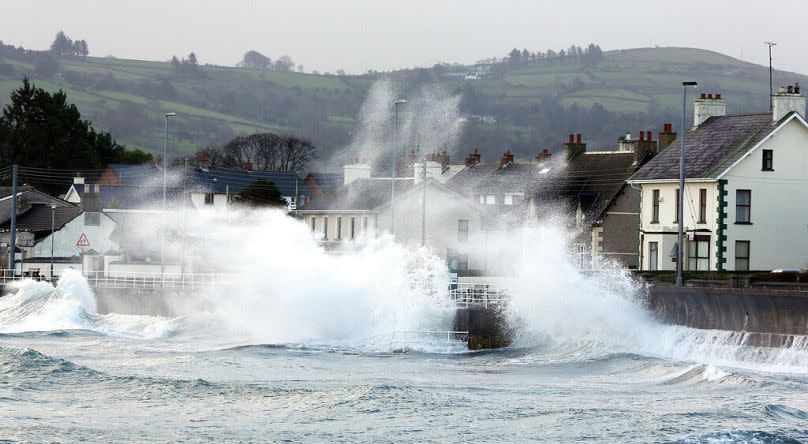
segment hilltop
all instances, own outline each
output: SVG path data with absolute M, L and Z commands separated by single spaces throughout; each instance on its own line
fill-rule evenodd
M 610 146 L 621 132 L 659 128 L 664 121 L 678 122 L 681 99 L 681 80 L 699 80 L 703 92 L 721 92 L 728 100 L 728 113 L 767 110 L 768 68 L 749 63 L 711 51 L 686 48 L 644 48 L 604 52 L 599 63 L 529 63 L 516 67 L 501 65 L 447 66 L 362 75 L 325 75 L 203 65 L 199 76 L 178 76 L 170 63 L 110 58 L 60 58 L 57 72 L 51 76 L 37 73 L 35 58 L 0 57 L 0 96 L 4 105 L 11 90 L 21 85 L 20 78 L 28 74 L 37 85 L 49 90 L 64 89 L 68 97 L 95 126 L 110 131 L 121 143 L 153 152 L 162 150 L 163 111 L 177 112 L 169 133 L 172 150 L 192 154 L 198 147 L 257 131 L 288 132 L 311 138 L 321 149 L 323 157 L 348 143 L 355 128 L 355 120 L 373 82 L 383 77 L 393 78 L 411 89 L 428 82 L 439 82 L 448 92 L 464 95 L 459 108 L 469 122 L 457 149 L 462 153 L 474 146 L 493 156 L 510 147 L 519 156 L 529 156 L 542 146 L 557 146 L 568 132 L 582 132 L 591 145 L 598 147 Z M 808 85 L 807 76 L 777 71 L 774 85 L 798 81 Z

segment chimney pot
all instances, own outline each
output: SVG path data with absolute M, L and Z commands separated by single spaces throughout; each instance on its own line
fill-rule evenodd
M 253 166 L 252 162 L 245 162 L 243 166 L 243 169 L 247 171 L 251 171 L 253 170 Z
M 700 96 L 701 99 L 705 99 L 707 98 L 706 93 L 701 93 Z
M 576 142 L 577 144 L 581 144 L 582 142 L 582 134 L 578 133 L 576 136 Z
M 800 94 L 800 86 L 798 82 L 796 84 L 795 82 L 794 93 L 796 94 Z
M 717 94 L 716 93 L 715 98 L 720 100 L 721 98 L 721 94 Z
M 639 136 L 639 140 L 641 141 L 645 141 L 645 133 L 644 131 L 640 131 Z
M 789 85 L 787 88 L 787 93 L 791 94 L 795 93 L 794 92 L 793 86 Z
M 779 88 L 778 93 L 782 94 L 785 93 L 785 86 L 782 86 L 782 84 Z
M 569 136 L 569 142 L 570 144 L 575 143 L 574 134 L 570 133 Z
M 653 139 L 653 135 L 652 131 L 649 130 L 647 133 L 647 135 L 648 141 L 652 141 Z

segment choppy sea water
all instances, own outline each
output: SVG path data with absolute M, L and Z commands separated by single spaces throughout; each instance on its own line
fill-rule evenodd
M 256 442 L 279 441 L 308 442 L 456 442 L 632 442 L 785 443 L 808 442 L 808 354 L 803 350 L 759 350 L 744 346 L 722 332 L 700 332 L 676 328 L 678 349 L 647 346 L 670 338 L 645 338 L 642 345 L 617 347 L 608 341 L 559 339 L 547 336 L 506 349 L 472 353 L 447 340 L 426 342 L 405 352 L 391 351 L 387 336 L 358 340 L 256 343 L 233 337 L 224 337 L 210 318 L 106 315 L 97 315 L 86 296 L 49 291 L 39 286 L 30 286 L 0 300 L 0 438 L 6 442 Z

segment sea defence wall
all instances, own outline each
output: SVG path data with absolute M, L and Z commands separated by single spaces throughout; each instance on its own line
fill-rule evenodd
M 206 303 L 197 296 L 198 292 L 190 289 L 150 288 L 92 288 L 95 296 L 98 313 L 102 314 L 115 313 L 131 315 L 145 315 L 175 317 L 204 309 Z
M 498 348 L 510 345 L 512 338 L 512 332 L 504 313 L 504 307 L 500 305 L 490 305 L 486 307 L 462 307 L 458 308 L 455 316 L 453 330 L 458 331 L 467 331 L 467 345 L 470 350 L 476 350 Z
M 808 291 L 759 288 L 727 288 L 654 286 L 650 288 L 647 298 L 647 308 L 662 322 L 702 329 L 711 329 L 749 332 L 750 345 L 773 346 L 789 345 L 795 335 L 808 335 Z

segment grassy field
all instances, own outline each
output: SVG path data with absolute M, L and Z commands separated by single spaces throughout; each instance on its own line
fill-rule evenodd
M 365 76 L 336 76 L 212 66 L 203 66 L 204 76 L 197 78 L 178 78 L 169 63 L 92 57 L 85 59 L 60 59 L 61 72 L 53 78 L 40 78 L 34 74 L 34 64 L 6 58 L 0 62 L 11 65 L 14 73 L 0 77 L 0 103 L 6 103 L 11 89 L 18 87 L 24 74 L 31 76 L 37 85 L 50 90 L 64 89 L 86 119 L 109 131 L 122 143 L 156 153 L 162 148 L 163 112 L 172 111 L 178 115 L 171 123 L 170 143 L 178 152 L 190 153 L 203 145 L 258 131 L 293 132 L 312 138 L 317 144 L 334 149 L 349 140 L 357 115 L 373 79 Z M 571 64 L 546 65 L 534 63 L 492 78 L 472 80 L 446 76 L 437 78 L 448 91 L 473 90 L 481 102 L 501 110 L 524 109 L 548 97 L 564 107 L 590 108 L 597 103 L 611 112 L 629 115 L 654 111 L 676 117 L 680 105 L 682 80 L 698 79 L 704 92 L 720 92 L 728 99 L 728 112 L 766 111 L 767 107 L 768 72 L 766 68 L 710 51 L 681 48 L 644 48 L 606 52 L 602 62 L 594 66 Z M 527 146 L 536 144 L 529 139 L 534 129 L 528 124 L 515 124 L 497 116 L 498 127 L 485 129 L 486 134 L 511 134 Z M 807 76 L 776 72 L 776 83 L 808 82 Z M 452 66 L 451 71 L 460 72 L 470 68 Z M 407 71 L 391 75 L 409 79 Z M 559 124 L 558 133 L 563 134 L 567 128 Z

